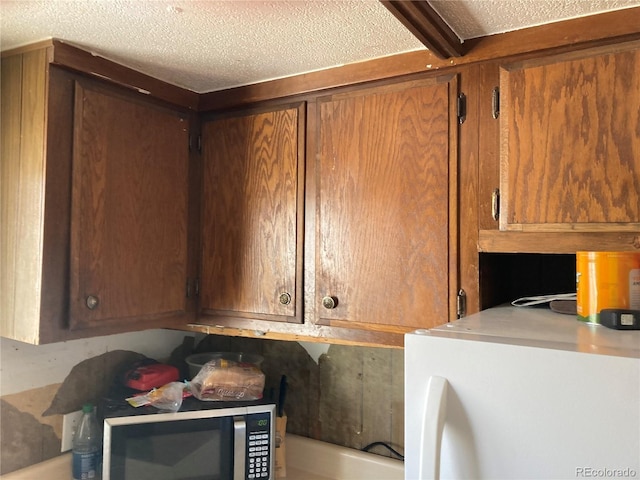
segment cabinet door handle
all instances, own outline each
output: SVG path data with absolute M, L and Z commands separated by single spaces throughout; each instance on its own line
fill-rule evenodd
M 285 305 L 289 305 L 291 302 L 292 298 L 290 294 L 286 292 L 280 294 L 279 299 L 280 304 Z
M 93 295 L 86 296 L 85 303 L 88 309 L 93 310 L 98 307 L 99 303 L 99 299 L 98 297 Z
M 337 306 L 338 302 L 337 298 L 330 296 L 324 296 L 322 300 L 322 305 L 327 309 L 333 309 Z

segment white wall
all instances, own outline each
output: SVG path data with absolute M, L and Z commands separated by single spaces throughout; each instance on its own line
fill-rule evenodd
M 174 348 L 181 345 L 185 336 L 195 336 L 190 332 L 157 329 L 145 331 L 75 340 L 52 344 L 36 346 L 0 337 L 0 395 L 7 395 L 62 382 L 74 366 L 84 360 L 115 350 L 128 350 L 137 352 L 160 361 L 165 360 Z

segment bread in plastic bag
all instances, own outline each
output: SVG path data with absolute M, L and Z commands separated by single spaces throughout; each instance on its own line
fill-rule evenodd
M 265 381 L 265 374 L 254 364 L 236 362 L 224 359 L 213 359 L 203 365 L 199 372 L 189 383 L 189 387 L 193 395 L 200 400 L 209 401 L 257 400 L 262 398 Z

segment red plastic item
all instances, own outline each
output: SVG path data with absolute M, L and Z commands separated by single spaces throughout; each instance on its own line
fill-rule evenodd
M 157 363 L 138 367 L 127 374 L 126 386 L 141 391 L 147 391 L 164 385 L 174 381 L 178 381 L 179 377 L 179 371 L 176 367 L 169 365 Z

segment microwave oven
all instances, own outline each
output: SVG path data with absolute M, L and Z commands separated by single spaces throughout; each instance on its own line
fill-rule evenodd
M 193 398 L 187 398 L 177 413 L 161 413 L 151 407 L 143 407 L 133 410 L 116 412 L 105 416 L 103 434 L 103 480 L 270 480 L 275 478 L 275 404 L 240 404 L 221 402 L 200 402 Z

